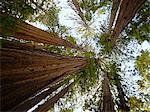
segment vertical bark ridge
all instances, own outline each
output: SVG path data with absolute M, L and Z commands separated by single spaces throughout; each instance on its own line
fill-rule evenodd
M 63 83 L 60 84 L 56 85 L 53 85 L 55 86 L 45 88 L 45 89 L 49 89 L 45 91 L 40 94 L 38 94 L 39 92 L 37 94 L 39 95 L 35 95 L 35 94 L 26 100 L 15 107 L 10 111 L 27 111 L 37 104 L 38 103 L 43 99 L 49 95 L 54 91 L 58 89 Z M 43 88 L 42 92 L 44 90 Z
M 1 48 L 1 54 L 0 59 L 2 59 L 1 65 L 2 63 L 3 67 L 2 65 L 1 82 L 1 92 L 2 90 L 1 96 L 2 94 L 1 101 L 3 102 L 1 108 L 2 106 L 2 110 L 9 110 L 14 107 L 16 106 L 31 96 L 39 90 L 48 85 L 61 80 L 65 76 L 69 74 L 77 71 L 81 69 L 86 66 L 87 60 L 86 58 L 78 57 L 60 56 L 52 54 L 47 52 L 32 50 L 26 50 L 19 48 L 20 49 L 15 49 L 16 47 L 12 48 L 8 47 L 10 48 Z
M 118 92 L 119 102 L 118 106 L 121 111 L 122 112 L 129 112 L 130 110 L 129 106 L 127 105 L 127 101 L 125 99 L 125 94 L 121 85 L 122 85 L 118 76 L 118 74 L 116 74 L 114 78 L 115 78 L 114 81 L 115 79 L 117 83 L 116 84 Z
M 61 38 L 60 39 L 56 33 L 48 32 L 44 31 L 29 24 L 24 22 L 20 22 L 20 21 L 16 23 L 17 30 L 14 29 L 10 27 L 9 30 L 11 32 L 16 32 L 10 36 L 12 36 L 16 38 L 30 41 L 33 41 L 46 44 L 54 45 L 59 46 L 63 46 L 79 50 L 82 50 L 75 45 Z M 4 19 L 8 17 L 8 15 L 0 14 L 0 16 L 4 17 L 2 18 Z M 3 30 L 0 26 L 0 33 L 4 33 L 3 32 L 4 28 Z M 14 20 L 17 20 L 15 17 Z
M 116 39 L 123 30 L 129 23 L 133 18 L 134 17 L 136 13 L 140 8 L 146 0 L 122 0 L 120 7 L 119 13 L 117 19 L 114 30 L 112 35 L 113 37 L 113 41 L 114 43 Z

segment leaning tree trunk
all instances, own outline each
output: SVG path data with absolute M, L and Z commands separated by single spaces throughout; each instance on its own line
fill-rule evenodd
M 120 7 L 119 13 L 117 19 L 114 30 L 112 35 L 113 37 L 113 42 L 115 42 L 115 41 L 119 35 L 123 30 L 129 23 L 133 18 L 134 17 L 136 13 L 144 3 L 146 0 L 122 0 Z
M 2 46 L 1 50 L 0 48 L 1 55 L 0 57 L 2 66 L 1 67 L 1 103 L 2 101 L 1 108 L 3 110 L 9 110 L 15 107 L 19 104 L 27 99 L 39 90 L 40 90 L 48 85 L 60 80 L 65 76 L 70 73 L 72 73 L 83 68 L 86 64 L 87 63 L 86 58 L 79 57 L 59 56 L 55 54 L 51 54 L 45 51 L 31 49 L 29 46 L 29 49 L 23 45 L 17 44 L 18 45 L 9 44 L 7 47 L 7 45 Z
M 10 110 L 13 111 L 27 111 L 37 104 L 43 99 L 45 98 L 53 92 L 57 90 L 63 83 L 61 83 L 56 85 L 55 85 L 51 87 L 46 87 L 41 90 L 42 91 L 39 91 L 32 96 L 30 97 L 26 100 L 18 105 L 12 109 Z
M 108 73 L 106 73 L 104 74 L 103 87 L 103 107 L 102 112 L 115 112 L 114 107 L 113 99 L 111 93 L 109 85 L 109 80 L 107 76 Z
M 79 50 L 83 50 L 81 49 L 75 45 L 61 38 L 59 38 L 57 34 L 52 32 L 47 32 L 33 26 L 27 23 L 21 21 L 15 18 L 8 16 L 9 15 L 0 14 L 0 15 L 2 19 L 2 21 L 8 20 L 7 19 L 8 17 L 12 19 L 12 22 L 16 23 L 12 26 L 10 25 L 7 32 L 12 33 L 8 36 L 14 37 L 18 39 L 24 39 L 22 40 L 32 41 L 40 43 L 54 45 L 59 46 L 63 46 Z M 3 35 L 3 33 L 4 33 L 6 29 L 2 29 L 4 28 L 1 26 L 0 27 L 0 34 Z
M 47 101 L 42 105 L 38 106 L 38 108 L 33 111 L 37 112 L 45 112 L 49 110 L 49 109 L 53 107 L 54 103 L 55 103 L 68 92 L 71 87 L 72 87 L 74 83 L 73 81 L 70 85 L 61 90 L 61 91 L 51 98 L 47 99 L 49 100 Z

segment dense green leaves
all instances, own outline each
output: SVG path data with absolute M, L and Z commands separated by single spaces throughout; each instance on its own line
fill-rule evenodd
M 142 51 L 140 56 L 138 56 L 135 62 L 135 66 L 140 73 L 146 80 L 150 81 L 150 75 L 149 77 L 150 73 L 150 52 L 146 51 Z
M 111 39 L 111 35 L 107 33 L 103 33 L 99 38 L 99 42 L 101 46 L 102 44 L 102 52 L 107 54 L 111 52 L 113 47 L 112 44 L 113 46 Z
M 5 16 L 7 17 L 4 16 L 0 16 L 0 26 L 2 29 L 2 33 L 3 37 L 7 37 L 13 34 L 14 34 L 17 29 L 16 28 L 16 22 L 17 22 L 14 18 L 10 16 Z M 8 28 L 14 28 L 15 30 L 10 32 L 9 30 L 11 30 Z
M 84 70 L 80 72 L 81 73 L 77 76 L 81 78 L 78 79 L 78 84 L 80 88 L 81 86 L 81 92 L 86 92 L 90 90 L 90 87 L 94 86 L 94 83 L 95 85 L 98 79 L 98 74 L 99 76 L 98 72 L 99 74 L 98 69 L 98 65 L 96 64 L 96 60 L 94 59 L 89 59 L 88 64 Z

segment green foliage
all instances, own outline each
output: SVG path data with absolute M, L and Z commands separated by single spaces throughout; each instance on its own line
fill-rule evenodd
M 70 35 L 71 36 L 67 36 L 67 40 L 73 44 L 77 45 L 76 44 L 76 40 Z
M 17 30 L 16 24 L 17 22 L 13 17 L 9 16 L 4 17 L 6 16 L 0 16 L 0 26 L 2 29 L 2 36 L 6 38 L 7 37 L 12 35 L 16 32 L 14 31 L 18 31 Z M 12 32 L 8 31 L 12 28 L 16 30 L 10 31 Z
M 36 9 L 32 7 L 32 2 L 29 0 L 30 1 L 22 0 L 16 0 L 8 1 L 10 0 L 7 0 L 3 1 L 1 5 L 2 7 L 1 6 L 1 11 L 6 14 L 11 15 L 11 16 L 19 18 L 24 20 L 28 18 L 29 15 L 33 15 L 36 10 Z
M 73 112 L 73 109 L 64 108 L 66 109 L 61 109 L 61 111 L 59 112 Z
M 136 97 L 130 97 L 128 101 L 128 102 L 130 106 L 131 112 L 139 111 L 142 107 L 143 105 L 143 103 L 141 99 L 137 99 Z
M 60 10 L 58 7 L 54 6 L 52 6 L 52 7 L 47 10 L 47 11 L 42 14 L 40 14 L 37 18 L 36 16 L 36 20 L 37 20 L 47 26 L 49 26 L 47 27 L 51 30 L 50 31 L 56 32 L 56 29 L 55 29 L 58 24 L 58 14 Z
M 82 0 L 84 1 L 80 2 L 80 6 L 82 10 L 84 10 L 94 13 L 100 8 L 105 7 L 109 4 L 109 0 L 100 1 L 94 0 Z
M 45 48 L 47 51 L 59 54 L 62 53 L 62 49 L 56 46 L 50 45 L 46 45 Z
M 146 51 L 142 51 L 140 56 L 137 57 L 135 62 L 135 66 L 140 73 L 146 80 L 150 81 L 150 75 L 149 77 L 150 73 L 150 68 L 149 70 L 150 64 L 150 52 Z
M 96 64 L 96 60 L 94 59 L 89 59 L 88 64 L 85 69 L 81 71 L 79 75 L 77 76 L 78 82 L 78 86 L 81 87 L 81 93 L 82 93 L 86 92 L 90 90 L 90 86 L 91 87 L 95 85 L 97 80 L 98 80 L 98 65 Z
M 99 44 L 102 45 L 102 52 L 107 54 L 111 52 L 113 47 L 112 45 L 114 44 L 112 43 L 110 34 L 106 33 L 103 33 L 99 38 Z

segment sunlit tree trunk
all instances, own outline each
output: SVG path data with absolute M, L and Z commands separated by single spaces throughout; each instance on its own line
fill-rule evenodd
M 119 6 L 121 0 L 113 0 L 112 3 L 113 1 L 112 5 L 111 14 L 109 22 L 109 31 L 111 34 L 113 24 L 118 10 Z
M 7 32 L 14 32 L 9 36 L 12 36 L 18 39 L 28 40 L 29 41 L 33 41 L 35 42 L 47 44 L 59 46 L 63 46 L 79 50 L 82 50 L 75 45 L 63 39 L 58 37 L 58 34 L 50 32 L 47 32 L 33 26 L 27 23 L 23 22 L 20 21 L 15 18 L 11 18 L 15 20 L 13 21 L 16 21 L 15 25 L 15 29 L 14 26 L 9 26 L 9 31 Z M 4 20 L 8 18 L 8 15 L 4 15 L 0 14 L 0 15 Z M 0 32 L 2 35 L 5 29 L 2 29 L 1 25 L 0 28 Z
M 1 51 L 1 55 L 0 57 L 2 66 L 1 67 L 1 100 L 2 104 L 1 106 L 2 110 L 9 110 L 27 99 L 39 90 L 40 90 L 46 86 L 53 83 L 53 82 L 61 80 L 65 76 L 69 74 L 79 70 L 86 66 L 87 60 L 86 58 L 78 57 L 60 56 L 55 54 L 51 54 L 44 51 L 24 48 L 23 46 L 20 48 L 21 45 L 17 44 L 16 46 L 12 47 L 13 45 L 6 46 L 1 48 L 0 51 Z
M 71 87 L 73 86 L 74 82 L 72 83 L 68 86 L 63 89 L 58 93 L 54 96 L 51 98 L 47 100 L 49 101 L 47 101 L 42 105 L 41 105 L 36 109 L 33 111 L 38 112 L 45 112 L 49 110 L 49 109 L 53 107 L 54 103 L 55 103 L 68 92 Z
M 102 112 L 115 112 L 114 107 L 113 99 L 112 96 L 109 85 L 109 80 L 107 76 L 107 73 L 104 74 L 103 87 L 103 107 Z

